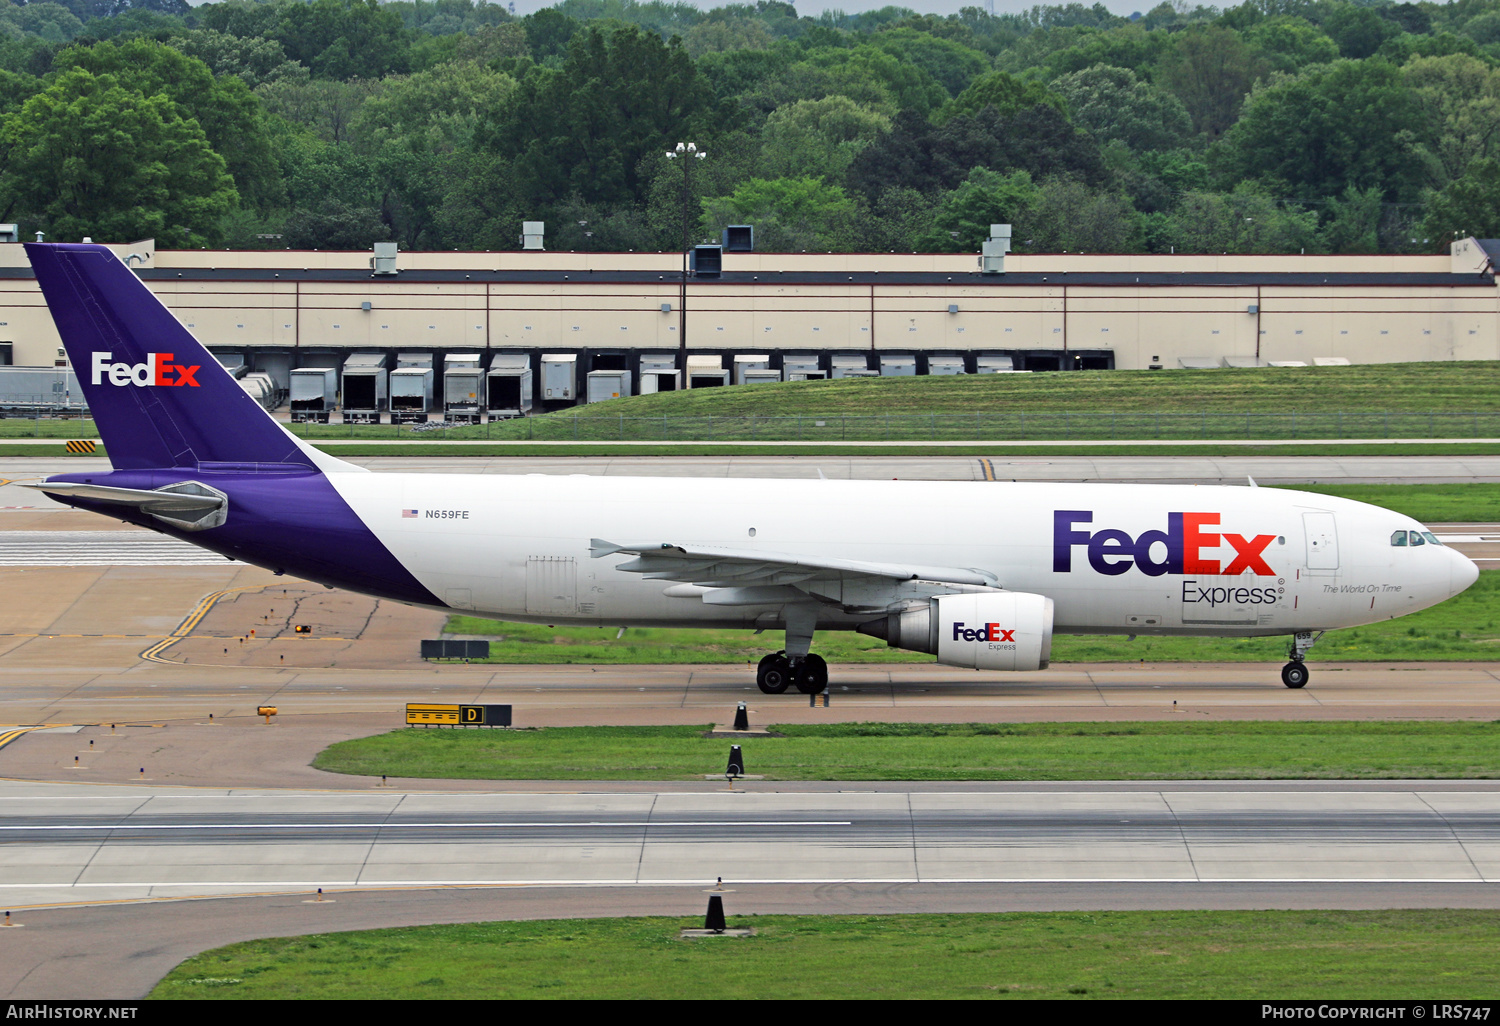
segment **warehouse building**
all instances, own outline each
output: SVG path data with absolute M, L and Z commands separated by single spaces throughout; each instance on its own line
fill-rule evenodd
M 1443 256 L 1274 256 L 1048 255 L 784 254 L 707 251 L 695 254 L 696 273 L 683 277 L 681 255 L 524 251 L 489 253 L 398 252 L 388 243 L 371 252 L 157 251 L 151 241 L 111 246 L 212 351 L 281 398 L 292 390 L 294 369 L 343 368 L 353 354 L 391 374 L 415 360 L 432 368 L 428 403 L 436 413 L 456 400 L 443 391 L 444 366 L 470 370 L 476 392 L 455 399 L 485 411 L 487 382 L 503 380 L 505 416 L 644 391 L 839 376 L 1477 360 L 1500 359 L 1500 300 L 1493 265 L 1500 241 L 1464 239 Z M 19 243 L 0 242 L 0 364 L 55 369 L 47 390 L 27 380 L 32 395 L 52 389 L 77 403 L 56 333 Z

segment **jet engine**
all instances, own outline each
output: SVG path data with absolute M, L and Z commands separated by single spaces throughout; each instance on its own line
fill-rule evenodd
M 858 626 L 857 632 L 885 639 L 891 647 L 936 654 L 938 663 L 985 670 L 1030 671 L 1046 668 L 1050 662 L 1054 609 L 1053 600 L 1042 595 L 1011 592 L 987 592 L 936 596 L 919 605 Z

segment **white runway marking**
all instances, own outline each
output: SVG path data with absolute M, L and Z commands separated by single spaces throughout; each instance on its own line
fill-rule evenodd
M 0 566 L 118 566 L 217 565 L 226 561 L 224 557 L 168 536 L 145 532 L 123 531 L 0 531 Z

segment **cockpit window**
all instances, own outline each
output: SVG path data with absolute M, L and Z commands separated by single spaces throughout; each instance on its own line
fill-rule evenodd
M 1420 534 L 1430 543 L 1436 545 L 1440 545 L 1442 544 L 1438 538 L 1431 532 L 1424 531 Z
M 1418 546 L 1426 544 L 1421 531 L 1410 531 L 1409 533 L 1411 546 Z
M 1407 544 L 1407 533 L 1404 529 L 1394 532 L 1391 538 L 1391 545 L 1394 547 L 1405 547 Z

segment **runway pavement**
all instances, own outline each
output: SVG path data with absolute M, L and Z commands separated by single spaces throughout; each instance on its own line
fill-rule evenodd
M 1460 791 L 1440 783 L 1388 785 L 1382 790 L 1351 790 L 1323 782 L 1296 790 L 1266 790 L 1249 783 L 1205 789 L 1095 789 L 1084 783 L 1034 790 L 730 791 L 721 783 L 715 792 L 592 793 L 486 794 L 252 792 L 13 784 L 0 785 L 0 894 L 8 906 L 232 894 L 273 890 L 457 886 L 693 885 L 719 877 L 739 883 L 868 883 L 1171 882 L 1486 883 L 1500 880 L 1500 786 Z
M 0 995 L 10 998 L 138 997 L 182 958 L 205 948 L 254 937 L 422 923 L 561 916 L 700 914 L 705 890 L 722 876 L 730 916 L 752 914 L 1144 908 L 1500 907 L 1500 815 L 1491 783 L 1102 785 L 1078 784 L 802 792 L 468 794 L 271 792 L 5 783 L 0 787 L 0 895 L 21 928 L 0 932 Z M 212 902 L 160 902 L 195 895 L 235 896 Z

